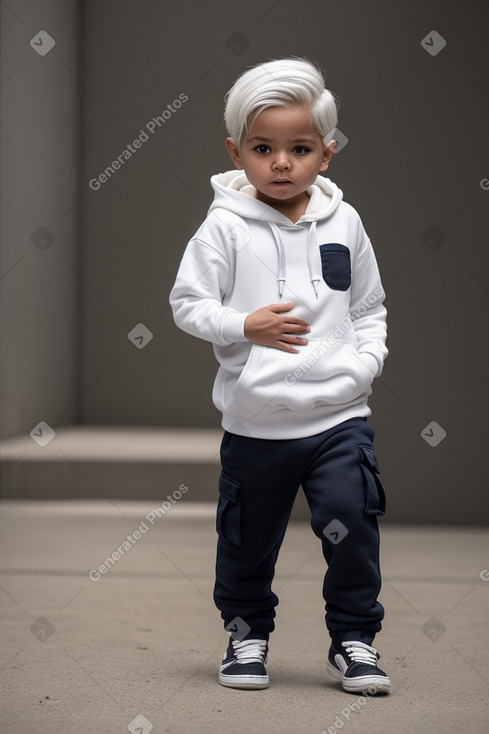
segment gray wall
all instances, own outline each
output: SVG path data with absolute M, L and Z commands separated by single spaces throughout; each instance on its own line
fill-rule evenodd
M 2 192 L 5 197 L 3 279 L 5 328 L 3 393 L 4 435 L 29 430 L 39 420 L 103 424 L 219 426 L 219 416 L 209 397 L 216 367 L 210 345 L 185 335 L 173 326 L 167 298 L 185 245 L 205 215 L 211 200 L 210 175 L 232 167 L 223 145 L 222 98 L 239 72 L 260 61 L 289 54 L 306 56 L 320 63 L 341 103 L 339 128 L 350 140 L 333 161 L 328 173 L 343 190 L 346 200 L 358 208 L 375 247 L 388 298 L 390 355 L 370 401 L 384 479 L 400 517 L 404 507 L 419 506 L 419 515 L 433 518 L 448 504 L 459 506 L 461 522 L 487 520 L 488 495 L 483 401 L 487 394 L 487 349 L 482 326 L 488 303 L 487 280 L 488 142 L 489 104 L 487 31 L 489 8 L 484 0 L 378 0 L 233 2 L 88 0 L 68 19 L 72 2 L 10 2 L 2 17 L 7 44 L 4 48 L 4 165 Z M 182 92 L 189 97 L 97 191 L 88 185 Z M 56 47 L 42 59 L 27 44 L 41 27 L 56 37 Z M 53 231 L 57 240 L 43 253 L 28 238 L 41 223 Z M 154 338 L 140 350 L 126 336 L 140 322 L 152 332 Z M 435 29 L 447 42 L 435 56 L 421 43 Z M 420 434 L 435 442 L 439 429 L 423 431 L 434 420 L 448 435 L 433 447 Z M 80 34 L 82 59 L 77 67 L 76 32 Z M 76 91 L 81 95 L 81 114 L 76 107 Z
M 80 232 L 79 147 L 81 140 L 79 101 L 79 30 L 74 13 L 78 4 L 73 0 L 40 3 L 25 0 L 21 2 L 1 3 L 1 170 L 1 260 L 0 264 L 1 352 L 0 417 L 2 436 L 29 431 L 42 419 L 55 425 L 77 421 L 78 352 L 79 340 L 78 315 L 81 311 L 78 270 L 79 236 Z M 39 31 L 47 31 L 56 45 L 43 56 L 30 46 L 31 39 L 42 52 L 50 47 Z

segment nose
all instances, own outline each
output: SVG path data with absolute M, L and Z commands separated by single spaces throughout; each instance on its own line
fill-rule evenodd
M 274 159 L 273 164 L 274 169 L 279 170 L 286 170 L 290 169 L 290 162 L 288 157 L 285 151 L 281 152 L 277 152 Z

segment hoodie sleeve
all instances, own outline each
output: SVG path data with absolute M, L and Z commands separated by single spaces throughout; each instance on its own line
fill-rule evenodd
M 170 303 L 176 325 L 187 333 L 221 346 L 227 346 L 233 343 L 248 341 L 244 335 L 244 322 L 249 313 L 240 313 L 234 308 L 223 306 L 222 301 L 228 287 L 230 271 L 230 265 L 226 257 L 208 244 L 194 237 L 189 243 L 182 259 L 173 288 L 170 294 Z
M 383 304 L 385 296 L 375 255 L 370 241 L 360 221 L 359 220 L 358 247 L 352 261 L 352 284 L 350 304 L 350 314 L 357 339 L 357 350 L 362 361 L 372 373 L 374 377 L 378 377 L 382 371 L 384 361 L 388 353 L 386 345 L 387 331 L 386 315 L 387 311 Z

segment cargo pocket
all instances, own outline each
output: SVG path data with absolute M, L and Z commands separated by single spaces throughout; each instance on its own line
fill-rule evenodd
M 216 518 L 216 529 L 220 538 L 225 541 L 239 546 L 242 545 L 241 530 L 240 484 L 236 480 L 221 471 L 219 482 L 219 497 Z
M 384 515 L 386 507 L 386 499 L 385 492 L 379 477 L 379 469 L 373 446 L 365 445 L 358 445 L 361 458 L 361 468 L 364 480 L 365 494 L 365 513 L 368 515 Z
M 328 243 L 319 246 L 320 252 L 323 278 L 328 286 L 334 290 L 345 291 L 351 286 L 351 269 L 350 252 L 348 248 L 344 245 L 336 243 Z

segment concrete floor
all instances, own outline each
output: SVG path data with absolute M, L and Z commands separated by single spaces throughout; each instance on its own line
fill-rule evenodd
M 228 639 L 212 600 L 215 535 L 213 505 L 181 502 L 151 523 L 147 516 L 156 506 L 142 503 L 48 502 L 5 502 L 0 506 L 1 698 L 1 730 L 11 734 L 132 733 L 213 734 L 258 732 L 262 734 L 405 734 L 417 731 L 432 734 L 480 734 L 489 732 L 489 634 L 489 534 L 486 529 L 382 525 L 383 603 L 387 611 L 383 631 L 376 639 L 382 665 L 392 677 L 392 694 L 367 699 L 346 693 L 324 673 L 328 641 L 324 626 L 321 587 L 324 566 L 318 542 L 306 522 L 290 523 L 280 557 L 274 587 L 280 598 L 276 630 L 271 637 L 269 663 L 270 689 L 252 692 L 225 689 L 217 684 L 217 668 Z M 117 563 L 96 581 L 88 578 L 125 539 L 126 548 Z M 135 531 L 147 527 L 138 540 Z

